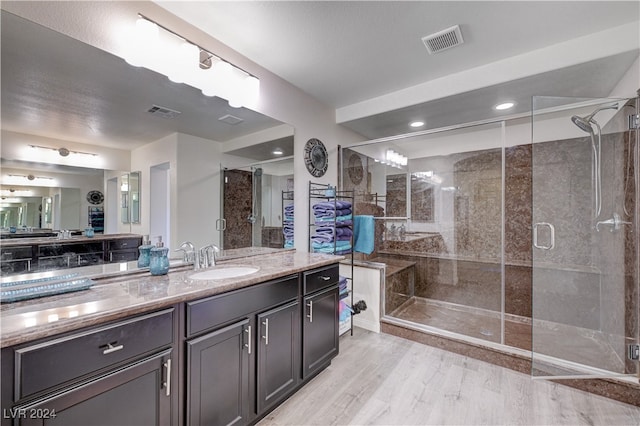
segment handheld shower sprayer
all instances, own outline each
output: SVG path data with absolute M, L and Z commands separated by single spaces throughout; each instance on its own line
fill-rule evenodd
M 592 150 L 593 154 L 592 161 L 592 180 L 594 187 L 595 219 L 601 214 L 601 195 L 602 191 L 601 174 L 601 129 L 598 123 L 594 118 L 595 115 L 601 111 L 609 109 L 618 109 L 618 103 L 604 106 L 597 109 L 587 116 L 582 117 L 575 115 L 571 117 L 571 121 L 579 128 L 590 135 L 592 144 Z M 596 145 L 594 126 L 595 125 L 597 129 L 598 140 Z

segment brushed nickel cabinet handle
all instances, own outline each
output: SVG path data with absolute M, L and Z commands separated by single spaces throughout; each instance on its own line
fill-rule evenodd
M 115 343 L 110 343 L 106 345 L 105 349 L 103 350 L 103 354 L 105 355 L 122 350 L 124 347 L 124 345 L 116 345 L 114 344 L 118 342 L 113 342 Z
M 261 337 L 265 340 L 265 345 L 268 345 L 269 343 L 269 320 L 268 318 L 262 323 L 265 327 L 265 335 Z
M 171 392 L 171 359 L 167 359 L 163 364 L 163 365 L 165 369 L 165 380 L 163 384 L 165 388 L 165 393 L 167 397 L 169 397 Z
M 307 306 L 309 307 L 309 315 L 307 315 L 307 318 L 309 318 L 311 324 L 313 321 L 313 301 L 310 301 Z
M 250 325 L 245 329 L 245 333 L 247 333 L 247 342 L 244 346 L 248 348 L 248 353 L 250 356 L 251 352 L 251 327 Z

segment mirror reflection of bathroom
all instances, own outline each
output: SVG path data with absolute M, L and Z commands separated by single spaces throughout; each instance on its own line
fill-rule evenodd
M 240 167 L 223 169 L 222 214 L 227 230 L 232 228 L 233 232 L 223 232 L 222 242 L 225 249 L 243 248 L 251 246 L 260 247 L 283 248 L 285 244 L 283 226 L 284 208 L 292 202 L 288 197 L 293 188 L 293 158 L 285 158 L 272 161 L 268 161 Z

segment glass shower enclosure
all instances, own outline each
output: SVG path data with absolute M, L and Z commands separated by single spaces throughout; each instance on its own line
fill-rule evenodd
M 566 378 L 638 375 L 638 362 L 633 360 L 638 342 L 638 171 L 638 131 L 628 117 L 638 117 L 637 99 L 578 99 L 551 97 L 535 97 L 533 101 L 532 129 L 533 141 L 532 171 L 533 223 L 533 277 L 532 372 L 534 376 Z M 549 133 L 559 136 L 550 139 Z
M 639 252 L 638 241 L 638 131 L 628 119 L 638 115 L 637 99 L 581 99 L 558 97 L 534 97 L 531 115 L 423 131 L 360 143 L 341 149 L 341 190 L 355 190 L 355 214 L 375 215 L 375 251 L 370 254 L 356 254 L 356 260 L 386 263 L 385 290 L 381 298 L 385 322 L 531 358 L 533 377 L 564 378 L 638 376 L 638 361 L 632 360 L 638 339 Z

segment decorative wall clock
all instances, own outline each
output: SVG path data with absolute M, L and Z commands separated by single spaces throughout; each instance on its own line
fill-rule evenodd
M 100 204 L 104 201 L 104 197 L 101 191 L 93 190 L 88 192 L 86 198 L 89 203 L 95 205 Z
M 314 137 L 306 142 L 304 150 L 304 158 L 306 167 L 310 174 L 315 177 L 320 177 L 324 175 L 328 167 L 328 153 L 323 143 Z
M 347 172 L 350 179 L 353 184 L 356 185 L 360 184 L 363 178 L 364 172 L 362 161 L 359 155 L 355 153 L 352 153 L 349 158 Z

